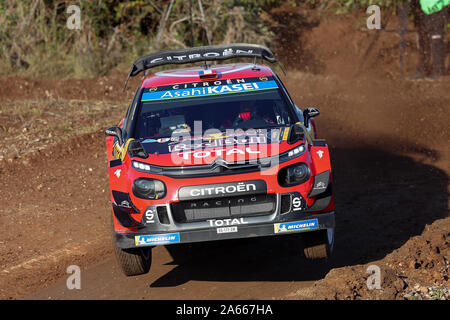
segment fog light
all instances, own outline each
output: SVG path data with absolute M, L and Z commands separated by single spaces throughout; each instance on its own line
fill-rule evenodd
M 132 190 L 134 195 L 139 198 L 148 199 L 159 199 L 165 197 L 166 189 L 164 184 L 161 180 L 143 178 L 139 178 L 134 181 L 132 186 Z
M 309 174 L 309 169 L 306 165 L 302 164 L 293 167 L 288 169 L 288 174 L 293 182 L 294 180 L 295 182 L 304 180 Z
M 278 181 L 281 186 L 287 187 L 303 183 L 307 181 L 310 178 L 311 172 L 308 166 L 304 163 L 298 163 L 293 165 L 286 167 L 281 170 L 278 175 Z

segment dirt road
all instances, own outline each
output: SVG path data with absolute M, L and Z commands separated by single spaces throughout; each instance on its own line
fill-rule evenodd
M 291 236 L 211 243 L 195 246 L 191 259 L 178 261 L 176 254 L 163 247 L 155 249 L 151 274 L 127 279 L 119 272 L 112 255 L 108 224 L 109 204 L 103 132 L 84 135 L 54 146 L 24 163 L 19 161 L 5 162 L 2 167 L 2 192 L 8 205 L 2 209 L 1 242 L 7 245 L 2 248 L 2 297 L 73 298 L 219 299 L 268 299 L 284 297 L 303 288 L 309 288 L 333 269 L 374 262 L 399 249 L 413 237 L 421 234 L 427 226 L 438 220 L 448 217 L 448 150 L 444 147 L 449 135 L 444 125 L 449 119 L 444 107 L 450 100 L 443 83 L 434 84 L 429 89 L 441 93 L 435 97 L 425 95 L 419 86 L 408 91 L 412 96 L 400 94 L 388 84 L 363 80 L 350 84 L 340 79 L 296 73 L 284 79 L 298 104 L 320 106 L 322 115 L 318 118 L 320 133 L 330 143 L 336 184 L 337 238 L 335 255 L 328 264 L 316 264 L 305 261 L 301 255 L 301 241 Z M 70 291 L 65 287 L 66 267 L 73 264 L 82 266 L 82 291 Z M 417 119 L 415 110 L 432 107 L 433 113 L 419 114 L 427 120 Z M 370 89 L 377 86 L 385 94 L 381 97 Z M 439 280 L 445 282 L 444 274 L 439 274 Z M 387 94 L 390 104 L 384 103 Z M 41 292 L 35 290 L 50 286 Z M 27 182 L 25 189 L 20 181 Z M 347 277 L 356 277 L 350 272 Z
M 174 262 L 172 257 L 165 248 L 161 247 L 153 251 L 154 262 L 148 275 L 130 278 L 124 276 L 112 258 L 98 265 L 82 272 L 82 290 L 68 290 L 64 279 L 46 289 L 24 298 L 29 299 L 186 299 L 200 300 L 205 299 L 278 299 L 292 292 L 298 285 L 309 286 L 316 280 L 321 279 L 325 274 L 326 270 L 324 266 L 317 268 L 310 265 L 299 255 L 299 251 L 292 248 L 293 239 L 284 241 L 264 239 L 250 240 L 204 245 L 189 261 L 181 262 Z

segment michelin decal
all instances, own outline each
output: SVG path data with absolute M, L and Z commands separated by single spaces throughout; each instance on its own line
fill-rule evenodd
M 301 221 L 282 223 L 274 224 L 274 232 L 277 233 L 299 231 L 318 229 L 318 220 L 316 219 L 310 219 L 312 220 L 307 220 Z
M 180 242 L 180 237 L 179 233 L 172 233 L 170 234 L 163 234 L 147 235 L 135 236 L 135 244 L 136 246 L 147 245 L 158 245 L 165 244 L 176 243 Z

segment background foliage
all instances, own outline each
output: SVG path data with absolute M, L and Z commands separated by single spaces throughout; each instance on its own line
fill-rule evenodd
M 0 0 L 0 73 L 4 75 L 18 73 L 30 76 L 67 76 L 84 77 L 104 74 L 113 68 L 127 68 L 134 59 L 157 49 L 178 48 L 194 45 L 206 45 L 208 42 L 198 0 L 175 0 L 161 38 L 160 43 L 156 44 L 157 34 L 171 0 L 130 0 L 126 1 L 100 0 L 55 1 L 49 0 Z M 278 30 L 281 22 L 270 15 L 271 11 L 280 6 L 299 6 L 319 11 L 341 13 L 354 9 L 364 8 L 371 4 L 379 4 L 383 6 L 394 6 L 397 1 L 391 0 L 370 1 L 366 0 L 353 1 L 349 0 L 287 0 L 202 0 L 208 30 L 213 44 L 239 42 L 244 42 L 264 44 L 274 48 L 276 44 L 274 30 Z M 70 14 L 66 13 L 68 5 L 78 5 L 81 10 L 81 30 L 69 30 L 65 25 Z M 296 19 L 308 19 L 299 15 Z

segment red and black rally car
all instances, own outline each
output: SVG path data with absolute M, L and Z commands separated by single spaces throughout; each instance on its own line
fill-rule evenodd
M 334 203 L 329 149 L 324 140 L 317 139 L 314 118 L 320 111 L 315 108 L 301 109 L 295 105 L 279 78 L 267 65 L 256 63 L 257 59 L 276 62 L 273 53 L 265 47 L 246 44 L 218 45 L 160 52 L 144 56 L 134 62 L 127 79 L 144 71 L 144 76 L 122 122 L 106 130 L 106 137 L 112 205 L 113 235 L 117 260 L 127 276 L 148 273 L 151 263 L 151 248 L 155 246 L 261 236 L 301 233 L 304 241 L 304 252 L 307 258 L 327 258 L 331 253 L 334 241 Z M 145 71 L 155 66 L 201 62 L 201 66 L 184 69 L 168 70 L 145 75 Z M 220 64 L 206 64 L 210 62 L 241 57 L 254 59 L 252 63 Z

